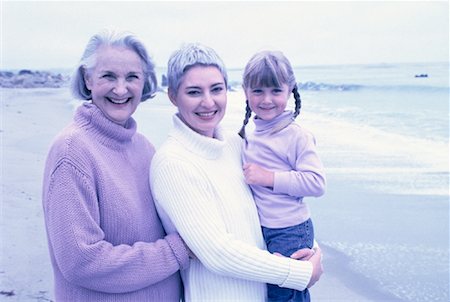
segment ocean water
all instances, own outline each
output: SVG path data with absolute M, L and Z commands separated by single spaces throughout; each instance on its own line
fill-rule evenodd
M 367 297 L 367 301 L 449 301 L 449 63 L 428 64 L 394 64 L 297 67 L 295 71 L 302 99 L 302 111 L 297 121 L 314 133 L 328 178 L 329 191 L 317 201 L 309 201 L 317 231 L 316 235 L 325 252 L 325 268 L 339 275 L 347 286 Z M 161 131 L 168 131 L 170 125 L 161 112 L 170 114 L 176 111 L 163 94 L 148 102 L 137 113 L 142 129 L 157 146 L 162 142 Z M 238 131 L 244 116 L 245 97 L 241 88 L 242 69 L 231 69 L 228 74 L 231 90 L 228 94 L 227 112 L 222 125 L 229 130 Z M 425 73 L 428 77 L 414 77 Z M 151 115 L 156 107 L 159 113 Z M 340 184 L 345 184 L 345 188 L 339 189 Z
M 448 197 L 449 146 L 449 63 L 433 63 L 431 64 L 390 64 L 299 67 L 295 71 L 302 99 L 302 110 L 299 121 L 307 126 L 316 136 L 328 173 L 336 173 L 343 177 L 357 181 L 373 190 L 401 194 L 435 194 Z M 240 89 L 242 70 L 234 69 L 230 71 L 230 82 L 236 89 Z M 233 107 L 238 103 L 242 108 L 242 101 L 235 103 L 233 99 L 229 104 L 232 112 L 239 112 Z M 415 77 L 425 73 L 428 77 Z

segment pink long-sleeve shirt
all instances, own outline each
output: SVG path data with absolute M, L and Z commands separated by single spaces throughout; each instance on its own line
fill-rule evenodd
M 282 228 L 299 224 L 310 218 L 310 212 L 307 205 L 302 198 L 306 196 L 320 196 L 324 193 L 326 183 L 323 165 L 317 153 L 315 138 L 311 133 L 293 121 L 289 123 L 292 118 L 292 112 L 286 111 L 270 122 L 254 117 L 255 131 L 247 136 L 247 141 L 243 143 L 243 163 L 255 163 L 268 170 L 274 172 L 274 188 L 255 185 L 250 185 L 258 210 L 261 225 L 270 228 Z M 289 124 L 278 131 L 273 131 L 278 125 L 282 125 Z

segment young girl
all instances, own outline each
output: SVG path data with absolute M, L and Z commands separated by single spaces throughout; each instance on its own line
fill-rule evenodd
M 268 250 L 272 253 L 279 253 L 287 257 L 300 248 L 313 248 L 314 233 L 309 210 L 303 200 L 304 196 L 319 196 L 324 193 L 325 181 L 322 162 L 317 155 L 314 136 L 294 121 L 300 112 L 301 102 L 292 68 L 288 60 L 281 52 L 263 51 L 253 56 L 246 66 L 243 78 L 243 86 L 247 100 L 244 124 L 239 134 L 245 141 L 243 149 L 243 165 L 245 180 L 251 187 L 257 207 L 264 237 Z M 269 284 L 268 289 L 269 301 L 310 301 L 308 290 L 298 291 Z M 255 131 L 246 138 L 245 128 L 253 111 L 256 115 L 254 119 Z M 287 111 L 286 106 L 292 91 L 295 101 L 295 112 Z

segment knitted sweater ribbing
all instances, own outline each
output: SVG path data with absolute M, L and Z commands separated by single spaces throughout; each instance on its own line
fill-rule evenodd
M 143 136 L 136 132 L 136 122 L 130 117 L 126 128 L 109 121 L 96 106 L 90 103 L 85 103 L 77 109 L 73 123 L 64 129 L 52 144 L 46 163 L 43 187 L 43 203 L 50 254 L 54 272 L 56 301 L 179 301 L 181 285 L 178 270 L 189 265 L 188 254 L 180 237 L 176 234 L 166 236 L 154 206 L 149 185 L 149 166 L 155 149 Z
M 240 158 L 241 142 L 238 136 L 227 141 L 222 140 L 220 130 L 216 131 L 216 139 L 205 137 L 191 130 L 178 117 L 174 115 L 174 127 L 167 140 L 154 156 L 151 167 L 151 180 L 153 194 L 163 223 L 167 230 L 177 230 L 194 253 L 199 258 L 191 261 L 190 268 L 182 273 L 185 285 L 187 301 L 265 301 L 265 283 L 271 283 L 301 290 L 305 288 L 311 276 L 312 267 L 309 262 L 298 261 L 273 255 L 264 250 L 264 245 L 257 213 L 250 189 L 244 182 Z

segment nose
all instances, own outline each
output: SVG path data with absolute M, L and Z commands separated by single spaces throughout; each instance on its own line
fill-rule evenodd
M 265 93 L 263 96 L 263 103 L 270 103 L 272 102 L 270 94 Z
M 118 79 L 115 83 L 113 90 L 113 93 L 119 96 L 125 95 L 128 91 L 128 87 L 126 81 L 121 79 Z
M 202 106 L 206 107 L 210 107 L 214 106 L 215 103 L 213 97 L 210 93 L 205 93 L 202 100 Z

